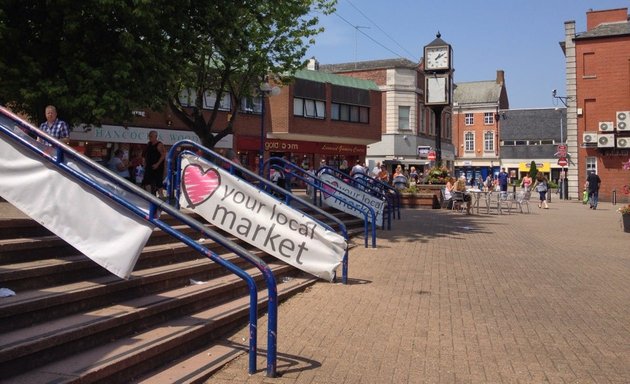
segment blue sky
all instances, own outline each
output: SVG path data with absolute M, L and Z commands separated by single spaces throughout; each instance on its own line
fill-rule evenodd
M 338 0 L 336 13 L 328 16 L 320 15 L 320 24 L 326 28 L 325 32 L 317 36 L 315 45 L 308 50 L 307 57 L 315 56 L 322 64 L 340 63 L 403 57 L 416 62 L 421 58 L 423 46 L 431 42 L 439 29 L 443 39 L 452 45 L 454 53 L 455 82 L 494 80 L 498 69 L 504 70 L 511 109 L 555 107 L 557 103 L 550 94 L 556 88 L 560 96 L 565 96 L 565 61 L 559 42 L 564 40 L 564 22 L 575 21 L 577 33 L 586 31 L 586 13 L 589 9 L 598 10 L 630 7 L 630 0 L 389 0 Z

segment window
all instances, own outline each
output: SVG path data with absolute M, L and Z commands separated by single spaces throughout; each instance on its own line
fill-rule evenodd
M 586 167 L 586 175 L 593 171 L 596 172 L 597 170 L 597 158 L 595 157 L 586 157 L 585 161 Z
M 474 133 L 472 132 L 466 132 L 464 135 L 465 147 L 465 151 L 468 152 L 474 152 Z
M 410 111 L 410 107 L 408 106 L 399 106 L 398 111 L 398 129 L 401 130 L 409 130 L 410 128 L 410 123 L 409 119 Z
M 494 132 L 492 131 L 487 131 L 485 132 L 484 133 L 484 152 L 493 152 L 494 150 Z
M 256 97 L 244 97 L 241 101 L 241 111 L 248 113 L 255 113 L 260 114 L 262 109 L 262 99 L 260 95 Z
M 490 112 L 486 112 L 485 114 L 484 112 L 484 123 L 485 125 L 489 125 L 494 124 L 494 113 Z
M 365 123 L 369 123 L 369 108 L 353 105 L 344 104 L 336 103 L 331 103 L 331 119 L 333 120 L 353 122 Z
M 180 104 L 185 107 L 195 106 L 196 98 L 196 92 L 192 89 L 185 89 L 180 92 L 179 99 Z
M 474 123 L 474 117 L 473 113 L 466 113 L 465 116 L 465 125 L 473 125 Z
M 208 109 L 213 109 L 216 101 L 216 96 L 217 96 L 215 92 L 206 92 L 204 95 L 204 103 L 203 108 Z M 219 110 L 231 110 L 231 95 L 228 93 L 224 93 L 219 105 Z
M 325 119 L 325 102 L 323 101 L 307 99 L 299 98 L 294 98 L 294 112 L 293 112 L 295 116 L 301 116 L 310 118 Z

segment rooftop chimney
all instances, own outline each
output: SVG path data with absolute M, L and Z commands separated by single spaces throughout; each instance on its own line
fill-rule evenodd
M 316 59 L 315 57 L 311 57 L 308 62 L 307 67 L 308 70 L 312 70 L 316 71 L 319 70 L 319 63 Z
M 496 75 L 496 83 L 499 84 L 504 84 L 505 82 L 504 70 L 497 70 Z

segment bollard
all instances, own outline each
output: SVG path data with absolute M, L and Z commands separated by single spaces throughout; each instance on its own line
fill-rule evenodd
M 616 189 L 613 189 L 612 192 L 612 205 L 616 205 L 617 201 L 615 200 L 617 200 L 616 193 Z

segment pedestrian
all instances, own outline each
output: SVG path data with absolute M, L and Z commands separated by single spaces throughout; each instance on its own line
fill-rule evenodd
M 130 166 L 129 170 L 132 177 L 132 181 L 137 185 L 141 185 L 142 181 L 144 177 L 144 159 L 142 156 L 142 151 L 138 149 L 133 149 L 130 161 Z
M 361 161 L 362 160 L 357 160 L 355 165 L 353 167 L 350 172 L 350 176 L 356 178 L 360 175 L 366 175 L 366 171 L 365 167 Z
M 544 207 L 544 209 L 548 209 L 548 205 L 546 200 L 546 196 L 548 189 L 548 183 L 547 179 L 542 172 L 539 172 L 536 177 L 536 181 L 533 187 L 539 194 L 539 202 L 538 207 L 540 208 Z
M 494 181 L 492 175 L 488 174 L 485 181 L 485 187 L 486 191 L 492 191 L 493 189 Z
M 532 179 L 530 175 L 526 173 L 522 180 L 521 185 L 521 186 L 525 191 L 529 191 L 532 183 Z
M 66 122 L 58 118 L 56 107 L 52 105 L 48 105 L 45 109 L 45 113 L 46 121 L 40 125 L 39 129 L 44 132 L 58 140 L 66 144 L 70 143 L 69 142 L 69 130 L 68 126 Z M 46 144 L 50 145 L 49 143 Z
M 144 153 L 145 163 L 145 169 L 144 176 L 141 186 L 156 196 L 156 194 L 160 197 L 165 197 L 164 192 L 163 185 L 166 151 L 162 142 L 158 141 L 158 135 L 157 131 L 151 130 L 148 135 L 149 141 Z
M 595 171 L 591 171 L 587 178 L 589 197 L 589 203 L 590 209 L 597 209 L 598 201 L 598 193 L 600 188 L 601 182 L 600 178 Z
M 115 150 L 114 155 L 111 159 L 108 164 L 109 168 L 119 176 L 131 181 L 129 169 L 129 162 L 125 155 L 125 152 L 119 148 Z
M 374 166 L 370 172 L 370 177 L 377 178 L 380 171 L 381 163 L 379 162 L 377 162 L 375 166 Z
M 509 176 L 507 173 L 505 168 L 503 167 L 498 175 L 498 182 L 500 187 L 500 191 L 503 192 L 507 192 L 507 191 Z

